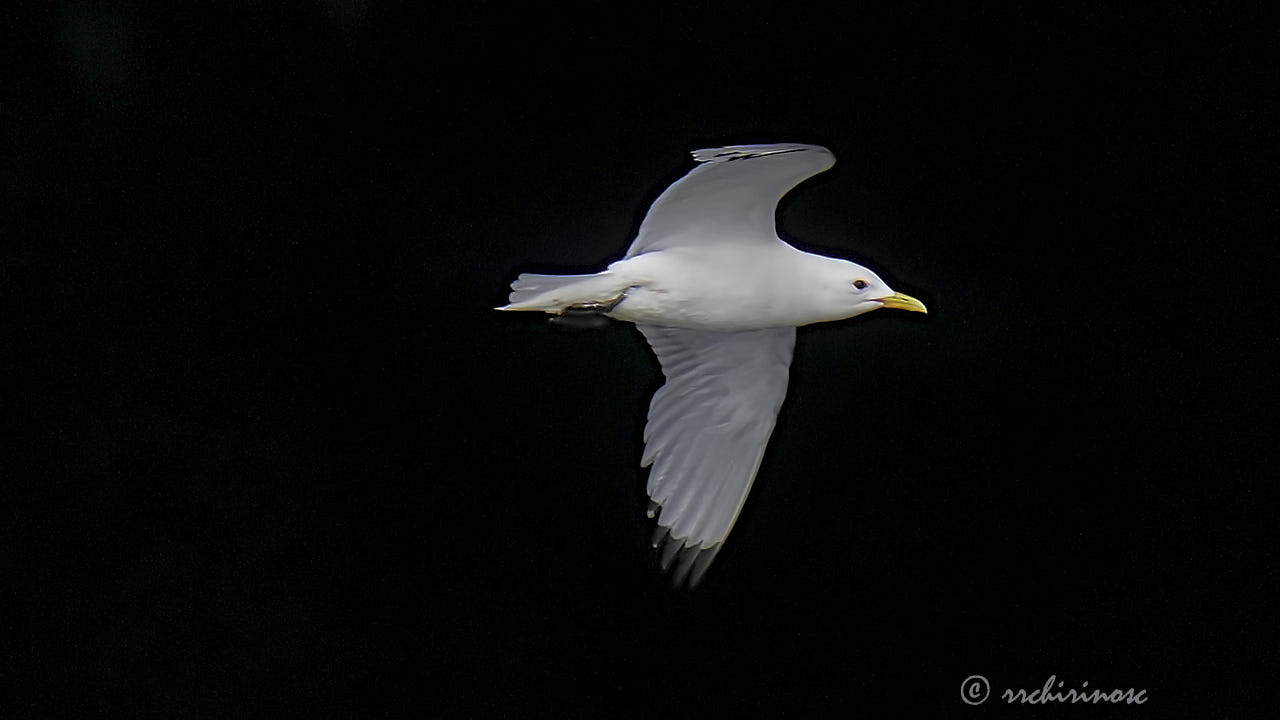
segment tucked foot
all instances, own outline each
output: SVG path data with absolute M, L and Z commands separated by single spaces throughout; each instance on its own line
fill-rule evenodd
M 576 331 L 581 330 L 595 330 L 603 328 L 610 324 L 610 320 L 606 315 L 595 312 L 576 312 L 567 310 L 558 315 L 552 316 L 547 320 L 552 326 L 560 329 Z
M 607 313 L 611 312 L 621 301 L 626 293 L 605 301 L 594 301 L 579 303 L 567 306 L 549 320 L 552 324 L 563 329 L 578 330 L 587 330 L 603 328 L 609 324 Z
M 566 307 L 561 311 L 560 315 L 574 314 L 578 315 L 587 314 L 605 314 L 612 311 L 621 301 L 625 297 L 625 292 L 614 298 L 604 301 L 593 301 L 573 304 Z

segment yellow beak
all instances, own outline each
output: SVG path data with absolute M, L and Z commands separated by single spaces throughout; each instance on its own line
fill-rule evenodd
M 884 307 L 924 313 L 928 313 L 925 305 L 918 300 L 902 293 L 895 293 L 893 295 L 879 299 Z

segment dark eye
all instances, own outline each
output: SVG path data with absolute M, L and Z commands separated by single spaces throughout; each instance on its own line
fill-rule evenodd
M 864 289 L 868 287 L 868 283 L 865 280 L 859 279 L 853 282 L 854 287 L 860 290 Z

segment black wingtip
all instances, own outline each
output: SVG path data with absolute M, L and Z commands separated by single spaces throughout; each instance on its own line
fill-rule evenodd
M 659 553 L 658 564 L 663 573 L 671 572 L 672 588 L 677 589 L 685 588 L 692 590 L 698 587 L 722 546 L 718 543 L 709 547 L 701 547 L 687 544 L 685 540 L 672 537 L 668 528 L 656 526 L 651 539 L 651 547 Z

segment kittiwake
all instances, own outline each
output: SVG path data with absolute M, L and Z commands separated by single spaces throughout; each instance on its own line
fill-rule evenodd
M 647 482 L 651 518 L 658 512 L 654 546 L 663 545 L 661 566 L 665 572 L 679 554 L 673 583 L 697 585 L 732 529 L 753 483 L 786 391 L 797 326 L 848 318 L 882 307 L 927 312 L 921 301 L 891 289 L 874 271 L 849 261 L 800 251 L 779 238 L 774 224 L 778 200 L 798 183 L 833 166 L 835 156 L 822 146 L 786 143 L 719 147 L 692 152 L 697 167 L 666 189 L 651 206 L 624 258 L 595 274 L 565 276 L 523 273 L 512 283 L 509 304 L 499 310 L 547 312 L 561 317 L 594 314 L 635 323 L 658 357 L 666 381 L 650 402 L 641 466 L 652 466 Z

